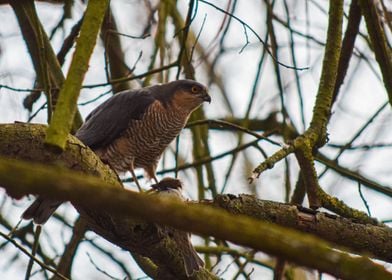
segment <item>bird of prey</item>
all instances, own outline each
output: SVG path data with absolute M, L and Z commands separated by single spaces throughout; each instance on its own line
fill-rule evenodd
M 190 239 L 190 234 L 188 233 L 171 227 L 163 226 L 163 228 L 173 240 L 177 245 L 181 254 L 183 259 L 185 272 L 187 277 L 192 276 L 194 272 L 200 270 L 200 268 L 204 267 L 204 263 L 195 250 L 192 245 Z M 165 197 L 182 201 L 186 201 L 182 194 L 182 184 L 180 180 L 172 178 L 168 177 L 164 178 L 158 183 L 151 186 L 155 192 L 153 194 L 159 195 L 161 197 Z
M 169 83 L 156 85 L 135 90 L 127 90 L 116 94 L 101 104 L 88 115 L 85 122 L 75 134 L 83 143 L 91 148 L 100 158 L 103 162 L 107 164 L 118 173 L 129 171 L 140 188 L 134 172 L 134 168 L 143 168 L 148 178 L 153 179 L 158 182 L 155 175 L 158 162 L 164 150 L 180 132 L 185 125 L 191 113 L 204 102 L 212 102 L 205 86 L 193 80 L 178 80 Z M 61 203 L 61 202 L 40 197 L 21 215 L 25 219 L 34 219 L 35 224 L 44 224 Z

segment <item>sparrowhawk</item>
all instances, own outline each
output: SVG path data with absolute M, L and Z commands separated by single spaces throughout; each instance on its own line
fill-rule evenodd
M 148 177 L 158 182 L 155 175 L 158 162 L 164 150 L 179 133 L 185 125 L 191 113 L 205 101 L 210 102 L 210 97 L 205 86 L 192 80 L 179 80 L 164 84 L 156 85 L 135 90 L 127 90 L 116 94 L 101 104 L 88 115 L 85 122 L 75 134 L 84 144 L 88 146 L 107 164 L 118 173 L 131 171 L 133 178 L 137 183 L 134 168 L 143 168 Z M 61 202 L 40 197 L 21 215 L 25 219 L 32 219 L 39 224 L 45 223 Z

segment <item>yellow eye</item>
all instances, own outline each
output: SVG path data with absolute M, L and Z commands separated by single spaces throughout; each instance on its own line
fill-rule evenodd
M 197 86 L 193 86 L 191 89 L 192 93 L 198 93 L 199 92 L 199 88 Z

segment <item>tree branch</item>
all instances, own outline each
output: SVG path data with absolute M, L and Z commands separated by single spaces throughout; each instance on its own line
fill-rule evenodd
M 275 153 L 257 166 L 254 170 L 250 178 L 250 182 L 259 177 L 262 172 L 291 153 L 295 152 L 300 166 L 304 176 L 303 180 L 311 207 L 317 208 L 321 206 L 320 200 L 317 196 L 319 185 L 317 178 L 317 174 L 314 168 L 314 162 L 313 155 L 316 150 L 327 142 L 327 125 L 331 111 L 332 101 L 336 80 L 341 47 L 343 12 L 343 1 L 330 1 L 327 38 L 323 63 L 319 86 L 313 111 L 313 116 L 309 127 L 304 134 L 297 137 L 288 147 L 284 147 Z
M 367 29 L 371 40 L 375 56 L 380 68 L 383 77 L 383 81 L 389 97 L 389 103 L 392 104 L 392 54 L 391 50 L 388 46 L 386 40 L 386 36 L 381 23 L 377 10 L 375 6 L 375 2 L 370 0 L 359 0 L 359 4 L 366 22 Z
M 43 80 L 41 68 L 47 68 L 51 84 L 50 93 L 52 99 L 51 101 L 55 107 L 58 97 L 58 91 L 62 86 L 65 80 L 58 60 L 57 59 L 48 37 L 36 13 L 33 1 L 22 1 L 12 0 L 10 3 L 14 10 L 18 20 L 22 34 L 30 54 L 38 80 Z M 73 126 L 73 130 L 80 126 L 82 119 L 80 113 L 77 112 Z M 44 58 L 41 54 L 43 50 L 39 49 L 42 44 L 45 54 Z M 47 67 L 40 66 L 47 63 Z
M 145 236 L 151 237 L 160 232 L 161 227 L 157 227 L 153 224 L 139 224 L 136 228 L 134 218 L 139 218 L 146 221 L 174 227 L 179 229 L 204 235 L 210 235 L 274 255 L 279 256 L 293 262 L 320 270 L 345 279 L 389 279 L 392 275 L 383 267 L 374 263 L 365 257 L 352 257 L 348 254 L 332 249 L 330 244 L 316 237 L 279 226 L 242 215 L 232 215 L 223 210 L 201 205 L 190 204 L 162 197 L 129 191 L 117 188 L 96 178 L 83 175 L 63 169 L 37 164 L 33 165 L 24 162 L 6 159 L 0 159 L 0 182 L 10 195 L 17 198 L 29 193 L 42 194 L 55 199 L 70 200 L 95 232 L 126 250 L 133 251 L 143 250 L 150 245 Z M 162 249 L 162 244 L 154 242 L 147 252 L 142 252 L 159 263 L 162 257 L 169 257 Z M 170 267 L 175 273 L 176 277 L 181 276 L 178 266 Z M 179 247 L 176 251 L 169 252 L 171 257 L 179 254 Z M 140 233 L 139 241 L 144 240 L 143 244 L 134 243 Z M 166 238 L 164 243 L 171 242 L 170 238 Z M 298 252 L 307 252 L 299 255 Z
M 58 103 L 46 135 L 46 143 L 56 149 L 63 151 L 65 148 L 67 136 L 70 132 L 76 111 L 77 111 L 77 101 L 84 77 L 88 68 L 88 64 L 96 42 L 97 36 L 105 14 L 109 1 L 107 0 L 103 0 L 101 1 L 90 1 L 88 4 L 82 25 L 79 37 L 76 44 L 76 48 L 67 77 L 61 90 L 59 96 Z
M 324 239 L 359 253 L 371 253 L 374 257 L 388 262 L 392 262 L 392 230 L 387 227 L 358 223 L 354 222 L 350 219 L 316 211 L 295 205 L 257 199 L 255 196 L 243 194 L 237 197 L 232 195 L 218 195 L 212 203 L 234 214 L 242 214 L 256 218 L 265 221 L 274 223 L 283 226 L 314 234 Z
M 120 188 L 121 184 L 116 173 L 106 165 L 102 163 L 98 157 L 93 152 L 74 137 L 68 135 L 67 146 L 67 152 L 59 155 L 46 148 L 44 144 L 46 125 L 35 125 L 29 124 L 18 123 L 14 124 L 0 124 L 0 156 L 24 160 L 34 162 L 39 162 L 54 165 L 61 166 L 95 176 L 99 177 L 104 181 Z
M 330 115 L 333 95 L 336 82 L 341 46 L 342 32 L 343 10 L 343 1 L 333 1 L 329 3 L 329 19 L 326 44 L 321 76 L 317 95 L 313 111 L 313 117 L 311 121 L 309 129 L 306 132 L 308 138 L 312 141 L 311 146 L 313 147 L 316 143 L 318 147 L 324 146 L 326 139 L 326 127 Z
M 113 16 L 110 4 L 107 10 L 102 24 L 100 36 L 102 41 L 105 48 L 105 56 L 108 62 L 109 66 L 109 80 L 117 79 L 128 75 L 132 73 L 132 70 L 128 68 L 125 62 L 125 57 L 119 34 L 117 28 L 116 20 Z M 127 81 L 125 81 L 121 83 L 112 84 L 112 88 L 114 93 L 129 89 L 131 84 Z
M 357 0 L 351 1 L 347 26 L 343 40 L 341 54 L 339 60 L 339 66 L 338 66 L 336 82 L 334 87 L 334 91 L 332 101 L 332 105 L 336 101 L 339 91 L 339 90 L 343 83 L 346 76 L 349 65 L 353 52 L 356 38 L 358 34 L 361 20 L 361 13 L 359 5 Z

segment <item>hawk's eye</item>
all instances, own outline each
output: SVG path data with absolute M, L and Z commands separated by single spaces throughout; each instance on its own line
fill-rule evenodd
M 191 90 L 193 94 L 194 93 L 198 93 L 199 92 L 199 88 L 196 86 L 192 86 Z

